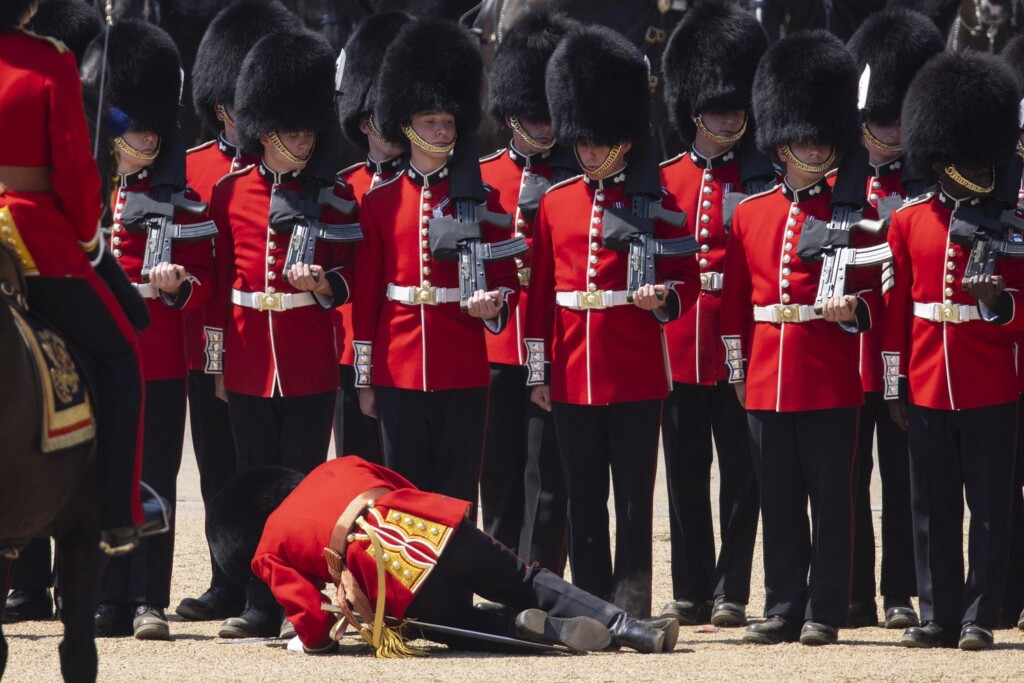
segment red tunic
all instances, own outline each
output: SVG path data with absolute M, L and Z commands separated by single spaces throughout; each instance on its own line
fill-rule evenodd
M 357 356 L 372 357 L 372 364 L 357 359 L 357 387 L 373 385 L 427 391 L 488 386 L 490 381 L 483 322 L 462 312 L 457 301 L 421 306 L 391 300 L 386 297 L 387 286 L 447 288 L 459 292 L 458 262 L 434 260 L 429 247 L 428 219 L 455 213 L 448 196 L 449 184 L 446 166 L 425 178 L 410 168 L 365 194 L 360 213 L 365 239 L 357 245 L 357 268 L 354 298 L 354 340 Z M 486 273 L 489 289 L 506 288 L 509 315 L 514 314 L 518 288 L 514 264 L 510 260 L 487 263 Z M 509 237 L 507 232 L 484 224 L 483 241 L 497 241 Z M 486 202 L 491 211 L 501 211 L 493 191 Z
M 268 519 L 252 562 L 252 569 L 270 588 L 304 645 L 310 648 L 320 648 L 329 644 L 329 632 L 335 621 L 334 616 L 319 607 L 326 601 L 320 590 L 332 580 L 324 555 L 340 516 L 354 498 L 371 489 L 383 487 L 393 491 L 377 498 L 374 510 L 386 517 L 398 512 L 418 519 L 410 525 L 388 524 L 390 538 L 402 540 L 388 549 L 404 561 L 405 555 L 399 547 L 415 539 L 430 544 L 431 555 L 440 555 L 451 534 L 468 514 L 471 503 L 436 494 L 420 491 L 397 473 L 353 455 L 327 461 L 310 472 Z M 378 591 L 376 560 L 369 554 L 370 542 L 364 534 L 359 534 L 347 547 L 346 563 L 374 607 Z M 385 581 L 385 602 L 387 615 L 400 619 L 433 568 L 431 563 L 420 580 L 412 584 L 389 566 Z M 416 524 L 421 520 L 427 524 L 426 533 L 416 533 Z M 440 532 L 432 537 L 428 534 L 434 529 Z
M 518 153 L 511 146 L 481 160 L 481 172 L 484 182 L 494 189 L 502 211 L 514 217 L 514 235 L 525 237 L 527 244 L 533 245 L 532 221 L 523 216 L 518 206 L 521 188 L 531 174 L 551 180 L 552 172 L 545 160 L 546 155 L 525 156 Z M 505 329 L 497 335 L 487 335 L 486 339 L 489 362 L 512 365 L 525 365 L 524 327 L 530 269 L 530 256 L 527 254 L 515 260 L 520 283 L 520 292 L 518 304 Z
M 219 305 L 209 326 L 225 328 L 225 386 L 228 390 L 253 396 L 300 396 L 335 391 L 339 385 L 336 350 L 330 312 L 333 303 L 317 298 L 317 304 L 282 311 L 264 311 L 231 304 L 232 289 L 243 292 L 294 293 L 298 292 L 282 275 L 290 236 L 270 228 L 268 219 L 271 193 L 275 185 L 301 193 L 302 185 L 296 174 L 275 174 L 260 163 L 223 177 L 215 187 L 211 203 L 211 212 L 219 231 L 216 257 Z M 348 246 L 321 242 L 316 246 L 315 261 L 328 272 L 335 272 L 344 279 L 343 268 L 351 265 L 351 250 Z M 325 222 L 343 223 L 348 221 L 325 208 L 322 218 Z
M 596 405 L 665 398 L 671 390 L 663 326 L 655 315 L 630 304 L 598 309 L 578 310 L 556 304 L 557 293 L 587 292 L 592 284 L 595 292 L 626 290 L 629 254 L 605 248 L 601 234 L 601 221 L 605 207 L 629 208 L 630 202 L 623 191 L 624 173 L 599 183 L 579 176 L 554 186 L 543 197 L 534 223 L 533 264 L 531 279 L 534 297 L 526 318 L 529 377 L 528 385 L 546 383 L 540 366 L 549 358 L 551 400 L 566 403 Z M 691 258 L 657 259 L 657 278 L 676 292 L 681 312 L 692 306 L 700 289 L 696 262 Z M 660 238 L 684 236 L 685 230 L 656 222 L 655 235 Z M 664 198 L 665 209 L 676 210 L 671 194 Z
M 813 217 L 827 222 L 831 216 L 829 179 L 823 179 L 809 187 L 795 192 L 784 184 L 742 202 L 735 210 L 726 258 L 722 324 L 723 343 L 729 344 L 736 359 L 749 358 L 746 379 L 746 409 L 785 412 L 851 407 L 863 404 L 863 391 L 859 374 L 859 340 L 837 324 L 818 319 L 797 323 L 754 322 L 753 306 L 798 305 L 812 306 L 816 298 L 821 266 L 820 262 L 805 262 L 795 254 L 805 220 Z M 853 269 L 848 276 L 847 294 L 857 294 L 871 309 L 878 306 L 877 290 L 869 289 L 870 275 Z M 730 377 L 731 382 L 745 381 L 741 370 Z
M 894 213 L 887 237 L 894 255 L 894 278 L 885 296 L 885 327 L 883 342 L 888 381 L 892 383 L 893 375 L 907 378 L 909 387 L 908 400 L 915 405 L 941 410 L 961 410 L 1001 404 L 1017 400 L 1019 393 L 1014 350 L 1015 330 L 1024 326 L 1024 316 L 1015 314 L 1024 301 L 1020 291 L 1007 290 L 1014 300 L 1014 315 L 1007 325 L 999 325 L 979 320 L 958 323 L 938 322 L 914 316 L 914 304 L 960 304 L 976 309 L 976 301 L 960 286 L 971 250 L 950 242 L 948 230 L 955 202 L 940 193 L 927 196 Z M 995 271 L 1004 275 L 1009 288 L 1020 288 L 1024 283 L 1024 271 L 1016 259 L 999 259 Z M 887 391 L 886 398 L 896 398 L 895 391 Z
M 187 373 L 184 346 L 182 310 L 203 311 L 212 294 L 213 268 L 212 242 L 204 240 L 192 242 L 177 242 L 173 244 L 172 263 L 185 267 L 190 275 L 178 298 L 162 295 L 146 299 L 151 321 L 150 326 L 139 334 L 142 362 L 142 377 L 146 381 L 186 378 Z M 128 176 L 122 174 L 113 211 L 113 226 L 110 246 L 113 255 L 132 283 L 140 284 L 148 232 L 127 230 L 120 222 L 121 211 L 128 195 L 135 192 L 148 193 L 150 186 L 147 169 Z M 200 222 L 208 219 L 177 211 L 174 220 L 184 224 Z M 196 201 L 197 196 L 187 191 L 186 198 Z
M 237 148 L 227 143 L 221 137 L 189 150 L 186 157 L 186 178 L 189 186 L 198 196 L 199 201 L 209 202 L 216 182 L 225 175 L 257 161 L 254 157 L 240 156 Z M 223 330 L 220 330 L 220 340 L 207 340 L 204 330 L 205 323 L 212 313 L 211 307 L 218 305 L 219 298 L 214 294 L 209 299 L 206 310 L 189 309 L 182 312 L 187 363 L 190 371 L 222 373 L 221 345 L 223 341 Z M 214 282 L 215 289 L 219 283 Z
M 712 285 L 716 274 L 721 275 L 724 270 L 727 236 L 723 223 L 722 209 L 724 195 L 742 191 L 739 172 L 739 161 L 733 149 L 713 158 L 707 159 L 694 152 L 684 154 L 662 164 L 662 183 L 688 217 L 688 226 L 702 246 L 701 253 L 694 256 L 702 277 Z M 672 378 L 677 383 L 710 385 L 726 379 L 725 350 L 721 340 L 720 324 L 722 291 L 702 287 L 694 306 L 665 328 Z

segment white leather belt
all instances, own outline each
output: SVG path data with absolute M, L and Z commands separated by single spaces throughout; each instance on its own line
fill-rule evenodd
M 626 290 L 590 291 L 556 292 L 556 303 L 560 306 L 575 310 L 601 309 L 629 304 Z
M 386 295 L 389 300 L 411 305 L 435 305 L 447 303 L 456 303 L 460 301 L 460 292 L 458 288 L 449 288 L 429 286 L 425 287 L 409 286 L 399 286 L 391 282 L 387 287 Z
M 316 300 L 313 294 L 309 292 L 291 293 L 244 292 L 232 289 L 231 300 L 233 304 L 262 311 L 269 311 L 280 312 L 316 304 Z
M 700 274 L 701 290 L 708 291 L 721 291 L 723 284 L 723 274 L 719 272 L 705 272 Z
M 974 320 L 982 320 L 976 306 L 963 304 L 933 304 L 914 302 L 914 316 L 936 322 L 959 323 Z
M 140 296 L 146 299 L 154 299 L 159 297 L 160 291 L 150 284 L 132 283 L 132 286 L 136 289 Z
M 753 306 L 753 318 L 755 322 L 782 323 L 799 323 L 822 319 L 822 315 L 814 311 L 813 306 L 800 304 L 780 305 L 766 306 Z

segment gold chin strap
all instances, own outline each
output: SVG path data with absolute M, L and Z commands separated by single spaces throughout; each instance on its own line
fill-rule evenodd
M 310 153 L 304 158 L 299 157 L 286 148 L 276 132 L 270 132 L 268 136 L 270 140 L 279 153 L 283 156 L 290 162 L 294 164 L 306 164 L 311 156 L 314 147 L 310 149 Z
M 987 187 L 976 184 L 960 174 L 954 165 L 950 164 L 944 169 L 947 176 L 958 185 L 977 195 L 983 195 L 991 193 L 995 187 L 995 174 L 993 166 L 992 181 Z
M 704 125 L 700 114 L 693 117 L 693 121 L 697 129 L 708 139 L 718 144 L 729 144 L 734 143 L 739 140 L 745 134 L 748 124 L 748 119 L 745 114 L 743 124 L 738 132 L 730 136 L 724 136 L 713 133 Z
M 138 151 L 125 141 L 123 137 L 119 136 L 114 139 L 114 143 L 118 149 L 129 156 L 142 161 L 153 161 L 159 155 L 160 149 L 160 145 L 159 141 L 156 150 L 149 154 Z
M 527 144 L 537 149 L 544 150 L 549 150 L 553 148 L 558 140 L 554 138 L 548 143 L 542 143 L 533 138 L 522 126 L 517 117 L 510 117 L 510 124 L 513 130 L 521 136 Z
M 605 160 L 598 168 L 593 171 L 586 171 L 577 151 L 575 145 L 573 145 L 573 150 L 576 157 L 577 161 L 583 169 L 587 176 L 594 180 L 598 180 L 603 178 L 607 170 L 613 165 L 615 161 L 621 153 L 621 144 L 617 144 L 610 148 L 608 155 Z
M 395 147 L 396 143 L 388 140 L 381 134 L 376 126 L 372 114 L 366 120 L 368 129 L 373 137 L 383 144 L 390 147 Z
M 884 143 L 875 136 L 870 130 L 866 122 L 862 126 L 863 136 L 871 145 L 882 152 L 891 153 L 903 152 L 903 147 L 901 143 L 898 143 L 893 145 Z
M 798 159 L 793 153 L 788 145 L 782 145 L 779 149 L 787 161 L 791 163 L 800 170 L 807 173 L 823 173 L 831 167 L 836 158 L 836 152 L 834 147 L 832 147 L 829 156 L 820 165 L 814 165 L 808 164 Z
M 217 103 L 216 109 L 223 119 L 225 123 L 229 125 L 234 128 L 236 124 L 233 118 L 229 114 L 225 106 Z
M 423 150 L 431 153 L 444 154 L 450 153 L 453 149 L 457 138 L 454 138 L 448 145 L 442 146 L 433 145 L 425 140 L 413 129 L 411 125 L 404 125 L 401 129 L 406 138 L 415 145 Z

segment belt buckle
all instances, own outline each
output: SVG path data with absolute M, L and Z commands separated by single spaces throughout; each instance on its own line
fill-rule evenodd
M 266 292 L 260 292 L 257 297 L 257 307 L 260 312 L 273 311 L 279 312 L 284 311 L 283 304 L 282 294 L 279 292 L 270 293 Z
M 777 305 L 776 309 L 777 317 L 780 322 L 801 322 L 799 307 L 795 305 Z
M 709 290 L 712 286 L 713 280 L 710 274 L 706 273 L 700 273 L 700 286 L 702 290 Z
M 605 308 L 602 293 L 597 291 L 576 292 L 577 305 L 578 309 L 582 310 L 599 309 Z
M 955 323 L 960 322 L 959 306 L 952 304 L 942 304 L 937 306 L 938 321 L 943 322 Z
M 412 303 L 424 305 L 437 305 L 437 292 L 436 287 L 432 286 L 426 287 L 412 287 Z

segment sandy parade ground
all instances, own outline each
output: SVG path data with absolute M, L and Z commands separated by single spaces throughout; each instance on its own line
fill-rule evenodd
M 428 644 L 429 657 L 405 660 L 375 660 L 353 635 L 346 638 L 340 655 L 316 657 L 287 652 L 282 640 L 225 640 L 217 637 L 219 622 L 185 622 L 172 612 L 182 597 L 201 595 L 209 579 L 208 555 L 203 532 L 203 508 L 189 435 L 179 480 L 178 523 L 170 610 L 172 642 L 139 641 L 132 638 L 99 639 L 100 681 L 157 681 L 162 682 L 251 681 L 563 681 L 876 680 L 911 681 L 954 680 L 1020 680 L 1024 675 L 1024 632 L 1015 629 L 995 631 L 996 649 L 973 654 L 956 650 L 909 650 L 896 646 L 901 632 L 880 628 L 846 629 L 840 632 L 841 645 L 819 648 L 790 644 L 774 646 L 751 646 L 741 642 L 742 629 L 682 628 L 676 651 L 670 655 L 640 655 L 629 650 L 585 655 L 549 654 L 512 656 L 459 653 Z M 5 625 L 11 651 L 4 682 L 46 683 L 60 680 L 57 651 L 61 630 L 57 621 Z M 663 474 L 660 470 L 656 488 L 654 531 L 654 611 L 672 599 L 669 557 L 669 523 Z M 757 545 L 749 616 L 760 617 L 764 602 L 760 544 Z M 878 502 L 880 498 L 876 467 L 872 492 L 876 540 L 879 536 Z

